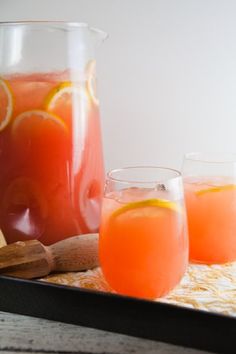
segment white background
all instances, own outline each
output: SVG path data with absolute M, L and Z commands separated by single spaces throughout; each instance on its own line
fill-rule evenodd
M 0 20 L 44 19 L 65 20 L 86 22 L 93 26 L 102 28 L 108 32 L 110 37 L 99 50 L 98 61 L 99 88 L 106 169 L 138 164 L 164 165 L 180 168 L 184 151 L 211 151 L 236 152 L 236 1 L 232 0 L 98 0 L 0 0 Z

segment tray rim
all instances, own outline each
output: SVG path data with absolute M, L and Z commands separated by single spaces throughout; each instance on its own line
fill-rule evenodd
M 50 283 L 38 280 L 28 280 L 0 275 L 0 294 L 5 294 L 0 296 L 0 311 L 35 317 L 94 328 L 153 340 L 157 340 L 177 345 L 220 353 L 235 353 L 236 341 L 236 318 L 228 315 L 185 307 L 156 301 L 152 301 L 119 295 L 117 294 L 65 285 Z M 37 302 L 34 301 L 37 294 Z

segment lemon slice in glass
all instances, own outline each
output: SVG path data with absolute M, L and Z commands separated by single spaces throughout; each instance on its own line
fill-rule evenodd
M 230 185 L 218 186 L 216 186 L 204 189 L 199 190 L 194 193 L 198 196 L 204 195 L 208 193 L 212 193 L 224 191 L 236 190 L 236 185 L 232 184 L 228 184 Z
M 182 207 L 175 202 L 159 199 L 147 199 L 149 200 L 144 200 L 135 202 L 131 202 L 118 209 L 113 212 L 112 217 L 116 217 L 128 211 L 146 207 L 152 207 L 168 209 L 177 212 L 182 212 Z

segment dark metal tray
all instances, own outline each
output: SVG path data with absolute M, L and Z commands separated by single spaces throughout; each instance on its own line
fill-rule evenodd
M 236 321 L 234 317 L 203 311 L 190 309 L 178 306 L 111 294 L 67 286 L 50 284 L 38 281 L 28 281 L 4 276 L 0 276 L 0 310 L 2 311 L 37 317 L 106 330 L 170 343 L 207 350 L 219 353 L 236 353 Z

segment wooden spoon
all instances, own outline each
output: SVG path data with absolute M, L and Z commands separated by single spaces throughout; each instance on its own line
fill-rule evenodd
M 75 236 L 58 242 L 50 246 L 45 246 L 37 240 L 24 241 L 20 241 L 0 248 L 0 274 L 27 279 L 37 278 L 45 276 L 52 272 L 58 272 L 79 271 L 91 269 L 98 266 L 98 234 L 87 234 L 85 235 Z

